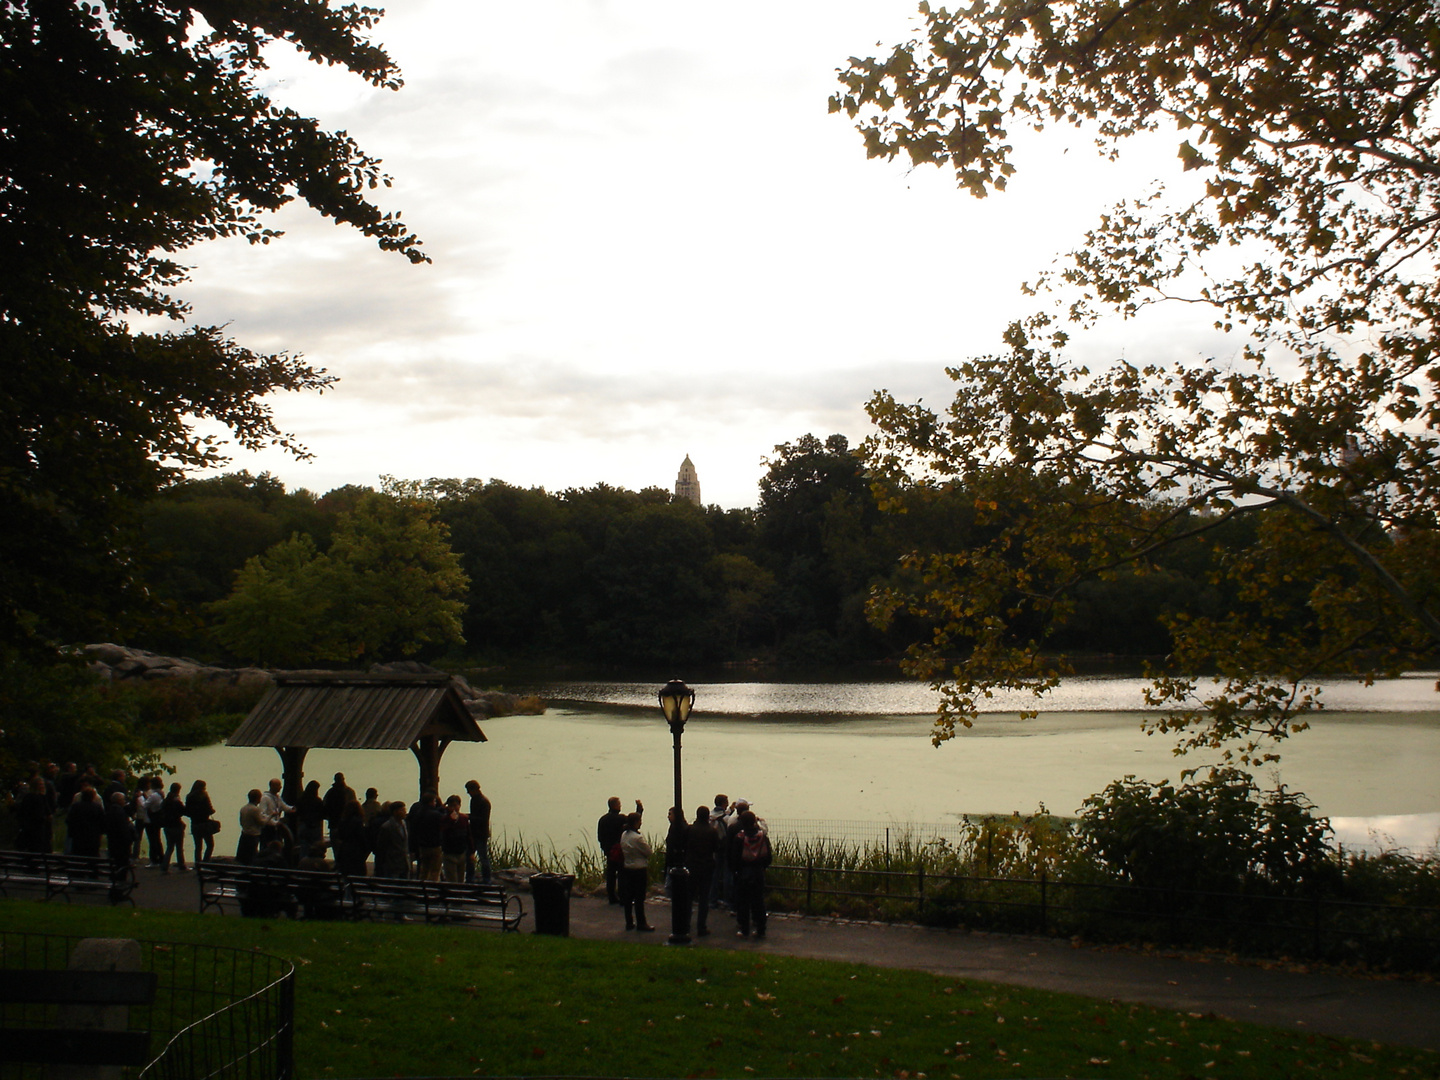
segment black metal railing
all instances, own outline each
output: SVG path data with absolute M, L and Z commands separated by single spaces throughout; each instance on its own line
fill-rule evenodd
M 127 1029 L 150 1032 L 153 1058 L 131 1075 L 149 1080 L 207 1077 L 217 1080 L 289 1080 L 294 1074 L 294 966 L 287 960 L 257 951 L 167 942 L 140 941 L 141 968 L 157 975 L 157 991 L 153 1004 L 131 1007 Z M 0 931 L 0 967 L 7 969 L 65 970 L 68 966 L 71 952 L 81 937 Z M 0 1006 L 0 1028 L 46 1027 L 55 1022 L 55 1007 L 18 1003 Z M 38 1067 L 6 1064 L 0 1074 L 5 1079 L 40 1075 Z
M 807 913 L 860 914 L 912 919 L 926 924 L 1067 935 L 1082 934 L 1098 940 L 1138 940 L 1193 945 L 1222 945 L 1270 954 L 1386 964 L 1420 970 L 1440 970 L 1440 908 L 1369 903 L 1315 896 L 1191 891 L 1149 888 L 1119 883 L 1033 878 L 993 877 L 936 873 L 924 870 L 838 869 L 810 864 L 772 866 L 766 878 L 777 908 L 792 906 Z

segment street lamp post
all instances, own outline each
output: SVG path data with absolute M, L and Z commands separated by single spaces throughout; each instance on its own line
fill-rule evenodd
M 684 727 L 693 706 L 695 692 L 679 679 L 672 679 L 659 692 L 659 703 L 673 737 L 674 783 L 674 800 L 672 805 L 683 814 L 681 739 Z M 682 862 L 670 871 L 670 882 L 672 913 L 672 933 L 667 942 L 673 945 L 690 945 L 691 890 L 689 875 Z

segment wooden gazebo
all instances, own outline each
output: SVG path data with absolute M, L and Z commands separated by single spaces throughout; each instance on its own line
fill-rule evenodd
M 282 760 L 283 791 L 286 801 L 294 804 L 303 788 L 303 762 L 311 748 L 412 750 L 419 764 L 419 792 L 439 790 L 439 761 L 451 741 L 488 741 L 446 673 L 421 674 L 337 672 L 306 672 L 277 676 L 274 684 L 227 741 L 230 746 L 269 746 L 276 749 Z

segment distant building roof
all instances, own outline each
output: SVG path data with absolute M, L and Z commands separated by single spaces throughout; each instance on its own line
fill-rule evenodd
M 685 499 L 698 506 L 702 505 L 700 486 L 696 470 L 688 454 L 680 467 L 675 486 L 674 494 L 677 499 Z
M 488 741 L 446 674 L 416 674 L 339 672 L 282 675 L 228 740 L 227 746 L 250 746 L 364 749 L 408 749 L 426 735 L 448 741 Z

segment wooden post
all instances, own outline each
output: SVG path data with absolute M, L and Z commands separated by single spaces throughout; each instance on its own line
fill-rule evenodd
M 425 792 L 432 791 L 440 796 L 439 768 L 441 759 L 445 750 L 452 740 L 432 734 L 421 735 L 411 747 L 419 766 L 419 793 L 423 796 Z
M 1040 931 L 1043 935 L 1047 930 L 1048 915 L 1047 894 L 1047 870 L 1042 866 L 1040 873 Z
M 308 751 L 307 747 L 286 746 L 275 748 L 282 761 L 282 797 L 288 805 L 296 806 L 303 788 L 303 764 Z

